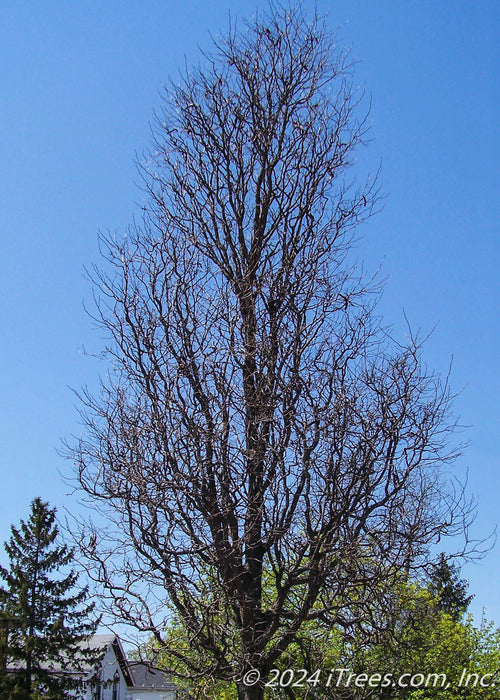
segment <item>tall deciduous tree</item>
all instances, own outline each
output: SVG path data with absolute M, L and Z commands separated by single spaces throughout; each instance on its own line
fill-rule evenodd
M 33 693 L 38 692 L 38 697 L 71 697 L 65 693 L 79 684 L 78 676 L 67 673 L 87 669 L 97 660 L 95 653 L 81 645 L 95 631 L 98 621 L 89 619 L 95 604 L 86 604 L 89 589 L 77 587 L 78 574 L 73 570 L 64 572 L 73 562 L 73 552 L 64 544 L 57 544 L 58 528 L 55 520 L 57 512 L 37 497 L 32 503 L 30 516 L 27 522 L 22 521 L 19 528 L 12 526 L 12 538 L 4 545 L 11 564 L 8 569 L 0 567 L 0 577 L 5 584 L 0 588 L 2 648 L 4 665 L 2 697 L 8 697 L 9 691 L 17 698 L 31 698 Z
M 376 198 L 376 185 L 350 183 L 349 171 L 365 135 L 365 122 L 352 83 L 348 58 L 318 18 L 306 18 L 301 10 L 273 5 L 268 12 L 217 41 L 201 67 L 188 71 L 180 83 L 166 90 L 151 166 L 143 171 L 150 196 L 143 220 L 122 239 L 103 238 L 105 265 L 94 270 L 98 320 L 110 338 L 106 352 L 113 368 L 99 395 L 82 394 L 87 433 L 73 450 L 80 486 L 109 521 L 109 530 L 88 531 L 82 542 L 113 613 L 155 636 L 157 645 L 169 645 L 163 630 L 167 598 L 197 651 L 183 659 L 182 672 L 236 682 L 240 700 L 262 699 L 264 679 L 303 627 L 314 619 L 348 629 L 374 626 L 371 604 L 404 568 L 409 574 L 423 562 L 431 542 L 462 527 L 464 512 L 449 485 L 445 469 L 458 453 L 448 440 L 453 431 L 448 386 L 421 364 L 419 342 L 412 337 L 405 348 L 391 341 L 374 312 L 376 289 L 346 262 L 354 228 L 371 214 Z M 254 667 L 263 680 L 245 686 L 244 674 Z

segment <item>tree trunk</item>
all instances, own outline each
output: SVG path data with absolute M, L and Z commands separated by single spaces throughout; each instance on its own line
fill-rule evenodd
M 264 700 L 264 689 L 260 683 L 255 685 L 246 685 L 242 683 L 237 685 L 237 694 L 238 700 Z

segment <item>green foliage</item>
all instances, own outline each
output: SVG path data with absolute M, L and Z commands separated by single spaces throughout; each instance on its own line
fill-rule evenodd
M 393 590 L 386 610 L 377 612 L 374 605 L 374 619 L 385 624 L 385 631 L 378 633 L 374 627 L 371 637 L 348 638 L 340 627 L 332 628 L 314 619 L 303 624 L 292 643 L 276 665 L 281 673 L 293 668 L 296 678 L 300 678 L 299 669 L 306 670 L 310 681 L 301 687 L 275 687 L 266 691 L 265 700 L 306 700 L 310 699 L 361 700 L 459 700 L 476 699 L 493 700 L 500 697 L 496 682 L 500 683 L 500 631 L 484 620 L 478 628 L 470 615 L 462 620 L 444 611 L 443 599 L 436 592 L 438 575 L 445 581 L 452 579 L 456 588 L 441 586 L 446 602 L 453 600 L 457 604 L 450 608 L 455 616 L 460 608 L 464 612 L 472 596 L 467 596 L 467 582 L 459 580 L 456 567 L 446 568 L 438 565 L 426 586 L 413 582 L 402 582 Z M 206 661 L 193 647 L 184 627 L 173 621 L 166 631 L 166 641 L 172 652 L 160 652 L 160 665 L 169 670 L 175 669 L 187 677 L 191 671 L 200 671 Z M 231 682 L 215 681 L 207 664 L 207 672 L 179 682 L 179 697 L 188 700 L 204 700 L 211 697 L 220 700 L 237 700 L 237 691 Z M 374 690 L 366 683 L 357 689 L 354 684 L 335 686 L 339 673 L 332 674 L 333 682 L 327 686 L 329 672 L 344 668 L 360 677 L 391 674 L 389 683 Z M 178 658 L 191 655 L 191 668 Z M 313 675 L 320 668 L 321 674 Z
M 217 700 L 237 700 L 237 694 L 234 682 L 217 680 L 214 679 L 213 658 L 192 644 L 189 633 L 173 613 L 170 625 L 165 631 L 164 644 L 160 650 L 155 642 L 142 651 L 146 657 L 153 658 L 154 663 L 167 670 L 172 675 L 177 687 L 178 697 L 182 700 L 201 700 L 217 698 Z
M 390 673 L 394 685 L 383 688 L 378 698 L 404 700 L 458 700 L 462 698 L 499 698 L 500 694 L 494 685 L 500 666 L 500 631 L 494 629 L 493 624 L 483 621 L 479 628 L 475 627 L 471 615 L 464 620 L 456 619 L 461 607 L 463 613 L 471 598 L 466 596 L 467 582 L 457 580 L 457 570 L 451 569 L 454 583 L 459 585 L 455 588 L 442 586 L 445 604 L 453 600 L 456 604 L 449 608 L 453 614 L 444 611 L 443 599 L 436 592 L 436 578 L 432 578 L 427 588 L 414 583 L 401 585 L 395 600 L 397 611 L 393 627 L 367 648 L 356 648 L 353 657 L 353 670 L 359 673 Z M 355 693 L 344 697 L 363 698 L 369 695 Z M 449 581 L 448 572 L 444 567 L 445 581 Z M 399 678 L 404 685 L 399 687 Z
M 4 545 L 10 561 L 8 570 L 0 566 L 0 577 L 5 583 L 0 588 L 0 620 L 1 624 L 0 647 L 0 685 L 1 697 L 11 700 L 49 700 L 70 697 L 67 692 L 79 685 L 78 679 L 63 672 L 68 668 L 74 671 L 85 671 L 97 661 L 96 653 L 79 646 L 94 633 L 98 623 L 89 619 L 95 604 L 85 605 L 89 590 L 77 587 L 78 575 L 71 567 L 66 575 L 61 572 L 73 563 L 73 550 L 57 543 L 58 529 L 55 519 L 56 511 L 37 498 L 32 502 L 30 516 L 27 522 L 22 521 L 19 528 L 12 526 L 10 540 Z

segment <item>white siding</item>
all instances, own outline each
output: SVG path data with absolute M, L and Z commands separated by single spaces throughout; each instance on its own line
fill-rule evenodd
M 136 690 L 132 690 L 128 689 L 125 700 L 175 700 L 175 693 L 166 691 Z
M 101 700 L 126 700 L 127 686 L 111 644 L 107 650 L 102 663 L 102 675 L 103 687 Z M 116 676 L 119 680 L 118 684 L 113 683 Z M 116 694 L 113 696 L 113 689 L 116 684 Z
M 113 649 L 110 644 L 107 649 L 101 664 L 101 672 L 100 676 L 101 684 L 101 691 L 100 700 L 114 700 L 114 697 L 118 700 L 127 700 L 127 686 Z M 92 689 L 88 688 L 86 693 L 85 700 L 94 700 L 94 695 Z M 113 696 L 113 690 L 115 674 L 118 675 L 119 680 L 116 691 L 117 695 Z

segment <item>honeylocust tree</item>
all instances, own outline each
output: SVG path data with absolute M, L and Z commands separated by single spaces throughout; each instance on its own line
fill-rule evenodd
M 71 567 L 74 553 L 66 545 L 57 543 L 58 527 L 55 520 L 57 512 L 37 497 L 32 503 L 29 518 L 26 522 L 22 520 L 19 528 L 12 526 L 12 535 L 4 546 L 10 562 L 8 568 L 0 567 L 0 579 L 4 580 L 0 588 L 0 664 L 0 689 L 2 697 L 28 700 L 33 697 L 75 697 L 74 690 L 80 686 L 79 671 L 84 677 L 97 661 L 97 655 L 84 644 L 96 630 L 97 620 L 92 618 L 94 603 L 87 604 L 88 589 L 77 587 L 78 575 Z
M 448 482 L 446 468 L 458 453 L 449 440 L 453 427 L 448 386 L 421 364 L 419 340 L 410 336 L 404 347 L 389 339 L 373 309 L 379 287 L 348 261 L 355 228 L 373 212 L 378 186 L 352 169 L 367 129 L 361 98 L 352 87 L 350 60 L 319 18 L 276 5 L 247 24 L 231 28 L 178 83 L 166 88 L 155 130 L 155 146 L 143 173 L 149 195 L 142 220 L 121 237 L 102 237 L 103 262 L 91 271 L 97 305 L 95 317 L 109 339 L 105 351 L 111 368 L 98 393 L 81 392 L 84 435 L 72 451 L 80 487 L 107 522 L 85 527 L 80 541 L 112 614 L 154 637 L 159 649 L 171 643 L 164 631 L 167 601 L 196 653 L 184 653 L 182 643 L 171 647 L 182 674 L 235 682 L 239 699 L 262 699 L 264 681 L 301 630 L 315 620 L 349 629 L 373 629 L 372 602 L 396 576 L 422 565 L 432 542 L 461 528 L 464 510 Z

